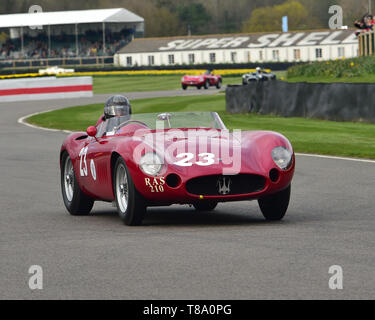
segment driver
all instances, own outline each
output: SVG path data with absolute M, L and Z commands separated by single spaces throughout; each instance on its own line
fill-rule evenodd
M 104 108 L 104 115 L 103 120 L 98 131 L 98 136 L 102 136 L 106 133 L 112 132 L 115 127 L 126 121 L 130 119 L 132 112 L 131 105 L 128 98 L 122 95 L 114 95 L 108 99 L 105 103 Z
M 129 120 L 130 118 L 131 113 L 132 115 L 131 105 L 128 98 L 122 95 L 114 95 L 107 100 L 104 107 L 104 114 L 106 119 L 109 119 L 115 117 L 128 117 Z

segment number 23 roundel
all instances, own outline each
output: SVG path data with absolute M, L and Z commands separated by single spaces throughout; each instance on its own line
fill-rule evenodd
M 88 148 L 87 146 L 83 148 L 82 148 L 79 154 L 80 160 L 80 176 L 82 177 L 86 177 L 88 176 L 88 172 L 87 157 Z M 95 180 L 97 179 L 96 172 L 95 163 L 93 159 L 91 159 L 90 164 L 90 169 L 93 180 L 97 181 Z

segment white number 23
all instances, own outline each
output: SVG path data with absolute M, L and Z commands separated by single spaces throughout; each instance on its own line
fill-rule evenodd
M 189 167 L 193 165 L 193 162 L 190 161 L 196 156 L 194 154 L 190 153 L 181 153 L 176 156 L 177 159 L 181 159 L 181 160 L 174 163 L 175 165 L 183 167 Z M 209 166 L 215 163 L 215 155 L 211 153 L 202 153 L 198 155 L 200 160 L 201 161 L 196 162 L 197 165 L 202 166 Z

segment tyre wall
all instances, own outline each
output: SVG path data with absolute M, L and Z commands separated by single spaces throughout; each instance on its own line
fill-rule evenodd
M 366 121 L 375 123 L 375 84 L 317 83 L 289 83 L 282 81 L 270 81 L 268 82 L 258 82 L 243 86 L 228 86 L 226 90 L 226 110 L 230 113 L 248 113 L 253 112 L 261 114 L 272 114 L 287 117 L 297 117 L 314 118 L 337 121 Z

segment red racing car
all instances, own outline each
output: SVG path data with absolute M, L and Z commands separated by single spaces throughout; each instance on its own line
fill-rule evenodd
M 182 77 L 181 81 L 182 85 L 182 89 L 186 90 L 188 86 L 194 86 L 198 89 L 202 88 L 207 89 L 211 86 L 216 86 L 217 89 L 220 89 L 222 85 L 222 77 L 219 75 L 213 75 L 211 71 L 207 70 L 204 74 L 197 76 L 185 75 L 187 76 Z
M 281 220 L 286 213 L 289 203 L 292 180 L 295 168 L 295 158 L 293 149 L 289 141 L 282 134 L 266 131 L 228 131 L 216 112 L 178 112 L 174 113 L 162 113 L 138 114 L 108 118 L 104 115 L 100 117 L 96 127 L 89 127 L 86 132 L 71 133 L 62 144 L 60 156 L 62 196 L 67 210 L 73 215 L 89 215 L 95 201 L 115 202 L 120 216 L 126 225 L 141 225 L 147 207 L 158 206 L 169 206 L 173 204 L 190 204 L 198 210 L 213 211 L 219 202 L 257 200 L 264 217 L 268 220 Z

